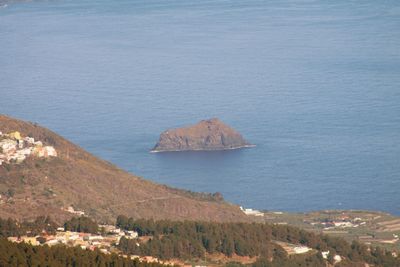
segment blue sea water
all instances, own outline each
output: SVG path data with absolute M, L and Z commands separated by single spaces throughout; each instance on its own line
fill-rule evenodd
M 156 182 L 196 191 L 221 192 L 227 200 L 252 208 L 289 211 L 305 211 L 325 209 L 358 209 L 381 210 L 400 215 L 400 1 L 394 1 L 253 0 L 181 0 L 58 0 L 54 1 L 9 2 L 0 9 L 0 113 L 36 122 L 50 128 L 96 155 L 112 162 L 124 169 Z M 152 154 L 148 153 L 157 141 L 159 133 L 168 128 L 186 125 L 210 117 L 218 117 L 242 133 L 249 142 L 256 144 L 255 148 L 221 152 L 209 152 Z

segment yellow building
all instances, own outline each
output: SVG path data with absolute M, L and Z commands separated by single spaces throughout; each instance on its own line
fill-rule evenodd
M 20 132 L 16 131 L 14 132 L 9 133 L 9 137 L 14 138 L 12 139 L 20 140 L 22 139 L 21 136 Z
M 24 236 L 26 237 L 21 237 L 22 241 L 28 244 L 30 244 L 34 246 L 39 245 L 39 243 L 36 239 L 36 237 L 30 237 Z

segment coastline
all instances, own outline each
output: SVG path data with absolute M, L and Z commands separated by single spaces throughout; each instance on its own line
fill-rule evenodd
M 148 152 L 151 153 L 155 153 L 172 152 L 200 152 L 204 151 L 207 152 L 220 151 L 237 150 L 239 149 L 252 148 L 257 146 L 253 144 L 248 144 L 250 145 L 245 145 L 241 146 L 228 148 L 216 149 L 199 149 L 181 150 L 155 150 L 153 149 Z

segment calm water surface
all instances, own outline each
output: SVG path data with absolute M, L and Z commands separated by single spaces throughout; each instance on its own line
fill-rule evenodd
M 0 9 L 0 112 L 45 125 L 93 153 L 131 172 L 157 182 L 197 191 L 221 192 L 227 200 L 252 208 L 291 211 L 303 211 L 340 208 L 383 210 L 400 215 L 400 1 L 324 1 L 292 0 L 274 1 L 116 0 L 58 0 L 23 3 L 11 3 Z M 257 144 L 256 148 L 223 152 L 149 154 L 160 132 L 168 128 L 181 126 L 212 117 L 218 117 L 238 130 L 251 142 Z

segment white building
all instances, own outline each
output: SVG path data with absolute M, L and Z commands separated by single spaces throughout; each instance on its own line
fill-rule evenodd
M 339 255 L 335 255 L 333 259 L 334 259 L 335 263 L 338 263 L 342 261 L 342 257 Z
M 34 142 L 34 138 L 30 137 L 25 137 L 23 140 L 29 144 L 34 145 L 35 141 Z
M 17 143 L 16 141 L 8 139 L 3 139 L 5 140 L 0 141 L 0 148 L 2 149 L 2 153 L 7 154 L 11 153 L 15 151 L 16 151 Z
M 263 214 L 262 212 L 258 210 L 254 210 L 250 208 L 246 208 L 240 207 L 240 208 L 246 215 L 259 216 L 264 216 L 264 212 Z
M 298 247 L 294 247 L 293 249 L 296 254 L 301 254 L 306 253 L 311 250 L 309 247 L 303 246 L 296 246 Z
M 134 231 L 125 231 L 125 238 L 129 239 L 133 239 L 138 237 L 138 233 Z
M 53 146 L 47 146 L 43 147 L 41 146 L 37 146 L 33 149 L 32 153 L 36 156 L 39 157 L 56 157 L 57 155 L 57 153 Z
M 324 259 L 327 259 L 330 252 L 331 251 L 322 251 L 321 254 Z
M 79 215 L 80 216 L 86 215 L 85 214 L 85 212 L 83 211 L 75 210 L 72 206 L 68 206 L 70 207 L 67 207 L 67 209 L 63 209 L 62 207 L 62 209 L 70 213 Z
M 46 245 L 51 246 L 57 245 L 60 244 L 59 240 L 55 239 L 50 239 L 52 240 L 47 240 L 49 241 L 45 242 Z
M 352 227 L 353 225 L 352 223 L 347 221 L 342 221 L 344 222 L 334 222 L 332 223 L 336 226 L 334 227 L 344 227 L 342 228 L 347 227 Z

